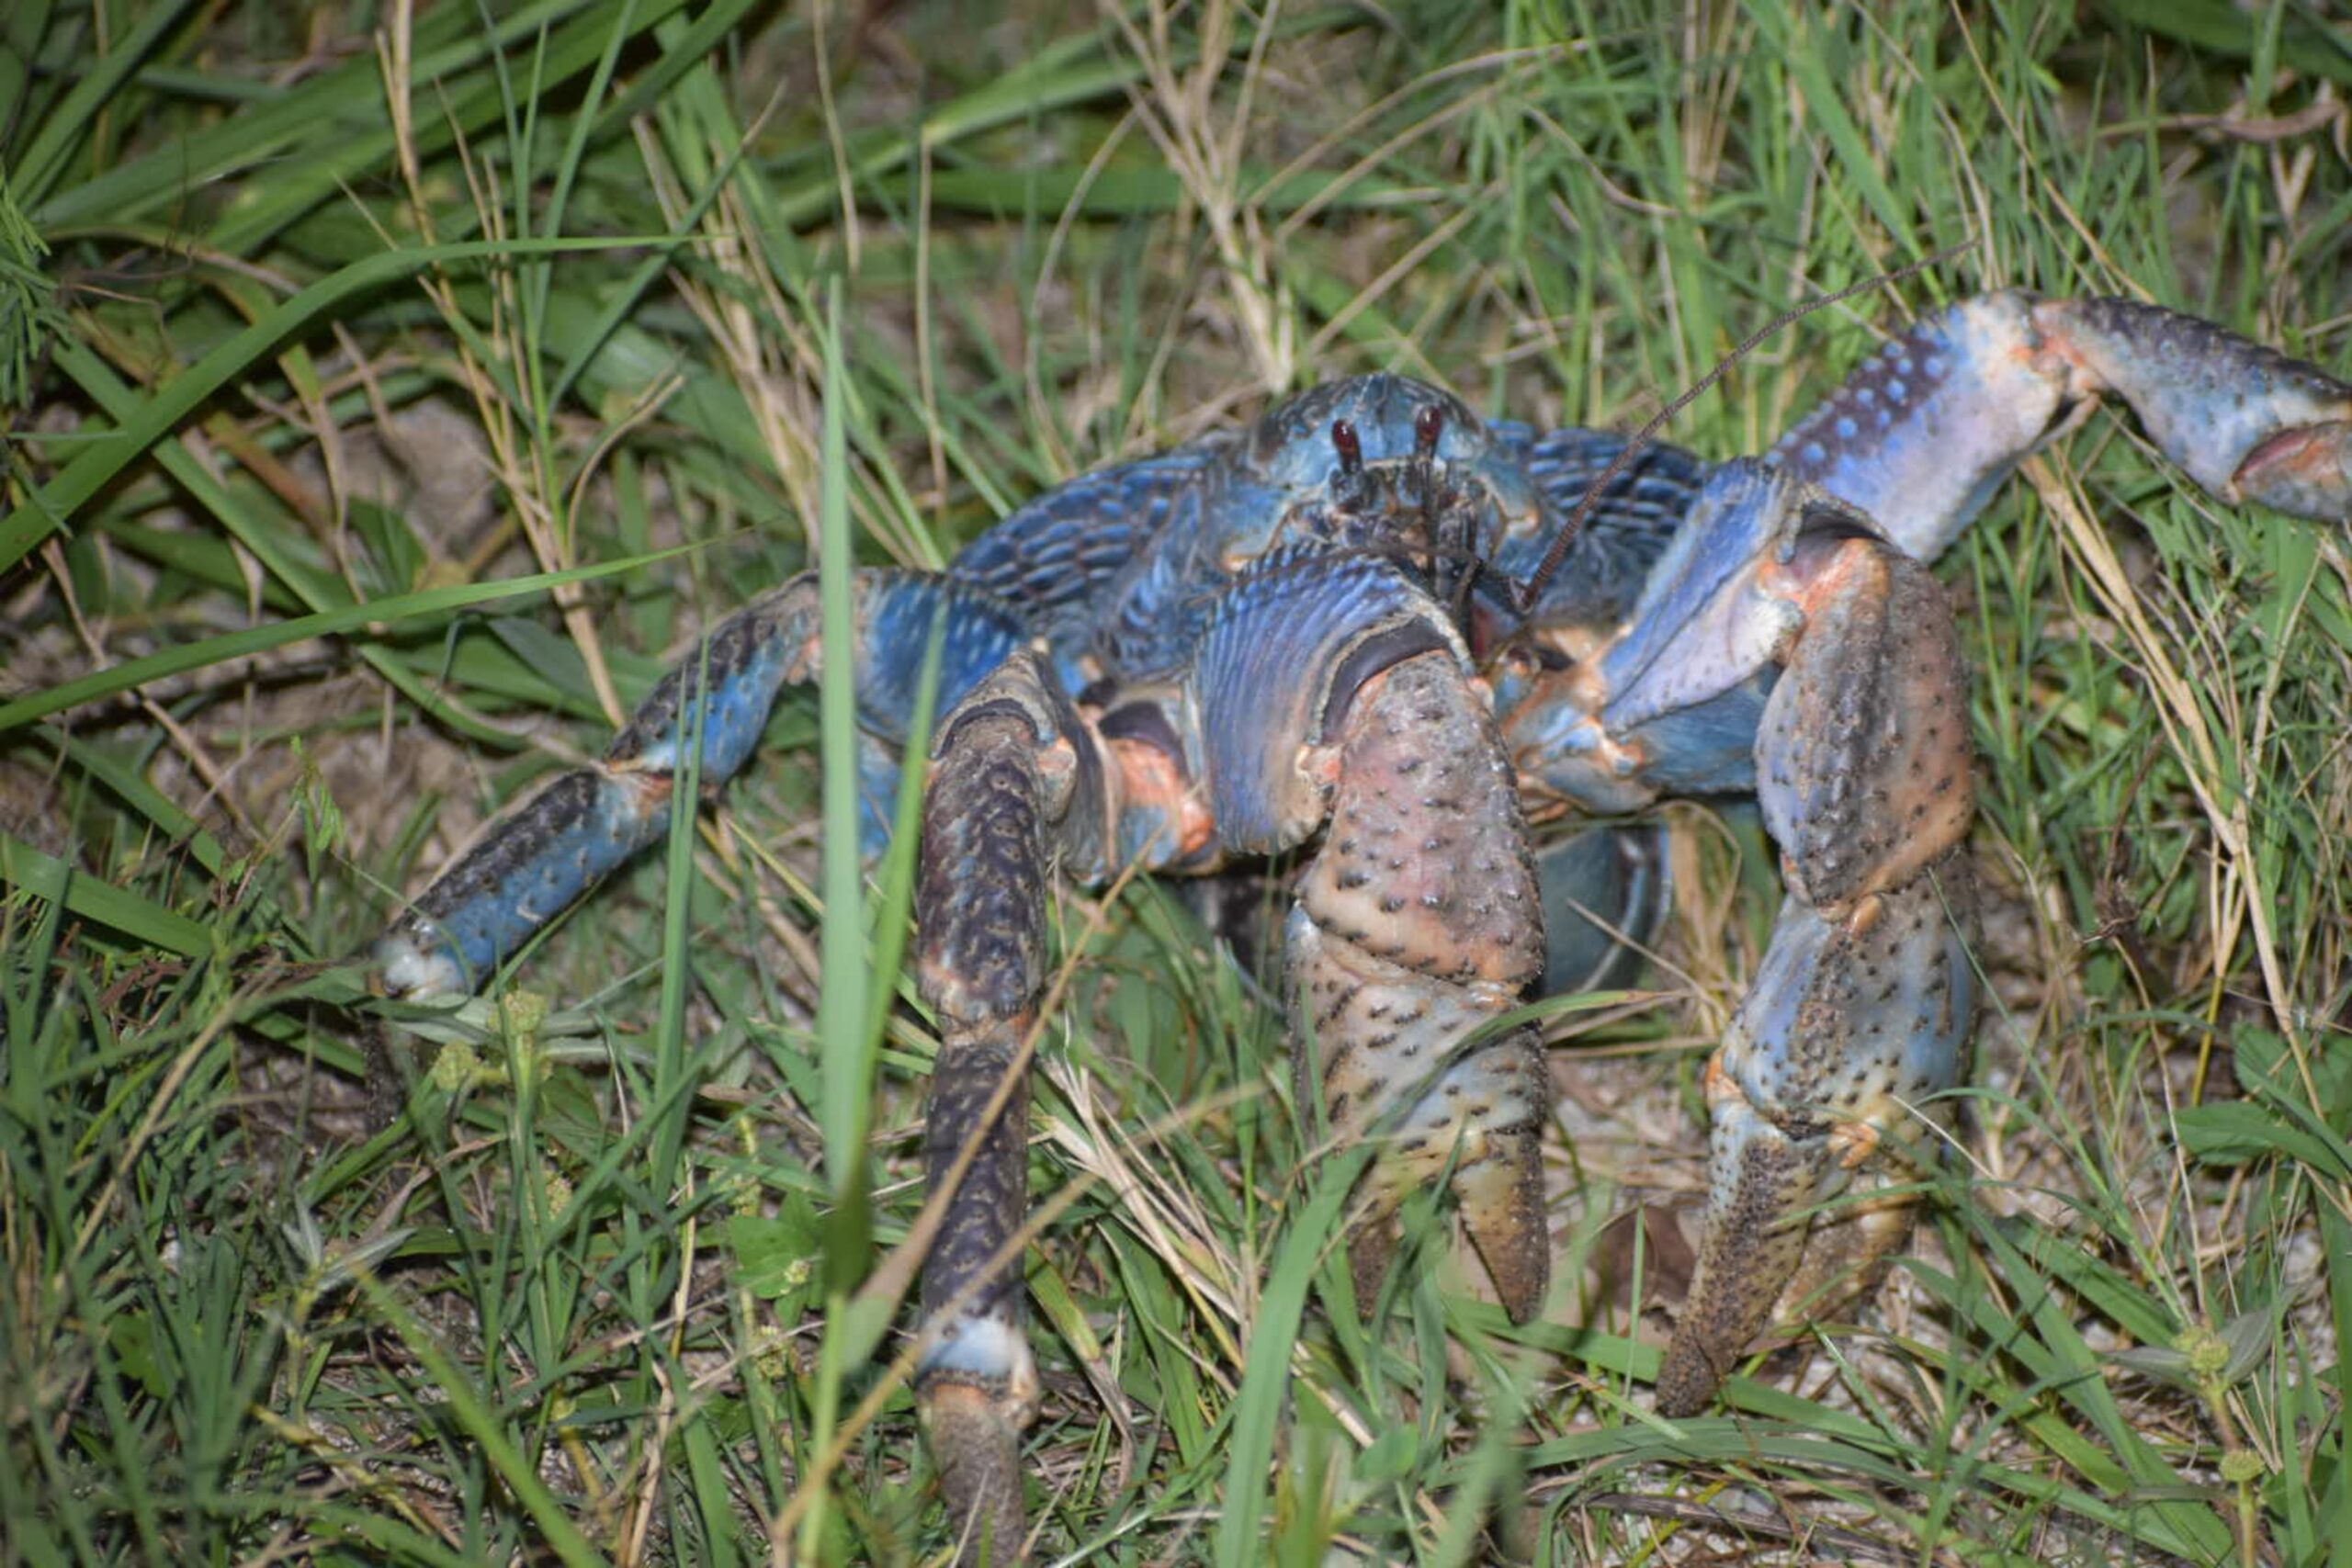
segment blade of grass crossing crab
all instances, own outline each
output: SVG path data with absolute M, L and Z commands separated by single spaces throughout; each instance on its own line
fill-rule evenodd
M 828 653 L 819 683 L 821 778 L 822 990 L 818 1010 L 819 1049 L 825 1082 L 820 1113 L 828 1187 L 854 1230 L 842 1235 L 847 1249 L 828 1260 L 835 1269 L 860 1265 L 865 1244 L 865 1132 L 869 1121 L 872 1064 L 867 1040 L 868 987 L 857 820 L 855 671 L 848 654 L 854 645 L 854 570 L 847 497 L 846 424 L 848 390 L 840 338 L 840 288 L 837 281 L 828 291 L 824 333 L 825 377 L 822 402 L 820 544 L 820 637 Z
M 692 1095 L 686 1074 L 685 1005 L 695 970 L 689 946 L 691 893 L 695 878 L 693 857 L 700 788 L 701 744 L 681 745 L 683 762 L 671 799 L 672 820 L 666 844 L 667 860 L 663 915 L 662 982 L 658 1009 L 654 1077 L 656 1131 L 652 1144 L 652 1181 L 656 1190 L 673 1190 L 684 1175 L 678 1162 L 692 1111 Z M 697 671 L 683 735 L 699 736 L 707 696 L 707 639 L 696 651 Z
M 1232 1407 L 1223 1505 L 1215 1539 L 1215 1560 L 1224 1568 L 1250 1568 L 1261 1561 L 1269 1476 L 1284 1407 L 1293 1389 L 1292 1365 L 1308 1296 L 1329 1252 L 1339 1244 L 1349 1197 L 1373 1156 L 1370 1146 L 1359 1145 L 1317 1164 L 1288 1225 L 1275 1240 L 1250 1332 L 1241 1383 Z
M 910 716 L 888 850 L 876 867 L 876 894 L 873 909 L 871 990 L 865 1023 L 865 1045 L 861 1058 L 870 1074 L 882 1056 L 884 1039 L 892 1020 L 893 1000 L 902 979 L 902 959 L 911 933 L 911 910 L 919 858 L 919 840 L 930 742 L 936 720 L 935 708 L 946 626 L 944 607 L 933 618 L 915 689 L 915 704 Z
M 808 1452 L 825 1451 L 840 1417 L 843 1382 L 851 1371 L 849 1307 L 867 1263 L 872 1234 L 865 1138 L 869 1122 L 873 1065 L 868 1032 L 869 987 L 858 848 L 854 671 L 848 654 L 854 641 L 854 575 L 846 473 L 846 372 L 841 347 L 841 286 L 835 279 L 827 290 L 824 319 L 819 542 L 820 637 L 828 652 L 819 680 L 822 842 L 820 848 L 820 990 L 817 1016 L 820 1094 L 818 1120 L 823 1141 L 826 1184 L 833 1206 L 824 1219 L 826 1328 L 820 1347 Z M 826 1529 L 830 1483 L 803 1515 L 799 1540 L 801 1553 L 815 1562 Z

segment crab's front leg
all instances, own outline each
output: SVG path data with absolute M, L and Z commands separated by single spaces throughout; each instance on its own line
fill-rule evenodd
M 1337 1144 L 1376 1139 L 1381 1152 L 1365 1186 L 1366 1214 L 1350 1242 L 1359 1297 L 1368 1303 L 1394 1248 L 1392 1213 L 1407 1194 L 1449 1177 L 1468 1237 L 1508 1312 L 1523 1322 L 1541 1309 L 1550 1269 L 1538 1140 L 1548 1100 L 1538 1043 L 1525 1029 L 1468 1045 L 1465 1039 L 1519 1003 L 1543 967 L 1542 908 L 1511 771 L 1450 618 L 1424 592 L 1382 562 L 1329 556 L 1291 563 L 1241 580 L 1222 596 L 1201 639 L 1186 686 L 1199 727 L 1198 764 L 1221 847 L 1236 855 L 1277 852 L 1321 834 L 1286 925 L 1286 964 L 1299 1035 L 1296 1077 L 1302 1107 L 1321 1097 Z
M 1763 964 L 1706 1076 L 1713 1124 L 1709 1197 L 1697 1272 L 1660 1380 L 1660 1409 L 1684 1415 L 1702 1406 L 1800 1272 L 1814 1214 L 1881 1145 L 1911 1142 L 1958 1075 L 1974 1010 L 1965 943 L 1973 911 L 1959 848 L 1973 812 L 1964 682 L 1951 611 L 1932 577 L 1856 512 L 1788 474 L 1743 461 L 1716 471 L 1655 576 L 1628 631 L 1597 660 L 1512 688 L 1505 731 L 1532 784 L 1619 810 L 1669 792 L 1754 789 L 1781 853 L 1788 895 Z M 1860 1261 L 1901 1239 L 1901 1215 L 1880 1207 L 1826 1229 L 1822 1246 Z

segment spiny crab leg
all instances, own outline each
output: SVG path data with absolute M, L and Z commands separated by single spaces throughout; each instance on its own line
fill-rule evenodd
M 1777 476 L 1741 498 L 1781 516 L 1778 545 L 1728 594 L 1768 626 L 1794 612 L 1756 740 L 1757 789 L 1768 828 L 1781 847 L 1788 896 L 1764 963 L 1725 1039 L 1715 1066 L 1710 1201 L 1697 1274 L 1660 1382 L 1660 1410 L 1683 1415 L 1700 1409 L 1767 1320 L 1802 1258 L 1810 1210 L 1835 1194 L 1860 1155 L 1915 1134 L 1926 1102 L 1955 1083 L 1973 1018 L 1974 994 L 1964 942 L 1973 922 L 1959 850 L 1973 811 L 1964 679 L 1950 608 L 1934 579 L 1848 510 Z
M 1637 811 L 1667 795 L 1756 792 L 1781 852 L 1790 897 L 1764 964 L 1710 1075 L 1714 1150 L 1699 1271 L 1660 1384 L 1660 1408 L 1679 1415 L 1701 1408 L 1784 1293 L 1803 1294 L 1840 1263 L 1869 1262 L 1900 1240 L 1905 1219 L 1889 1200 L 1841 1203 L 1807 1252 L 1809 1216 L 1860 1173 L 1864 1184 L 1881 1180 L 1873 1153 L 1908 1142 L 1937 1111 L 1919 1103 L 1956 1082 L 1974 999 L 1964 941 L 1973 915 L 1960 844 L 1971 812 L 1961 665 L 1941 594 L 1917 564 L 1942 550 L 2023 457 L 2102 397 L 2128 406 L 2157 446 L 2214 495 L 2327 520 L 2352 520 L 2352 386 L 2199 320 L 2131 301 L 2048 300 L 2002 292 L 1939 310 L 1889 344 L 1775 446 L 1769 467 L 1736 461 L 1711 476 L 1622 626 L 1565 665 L 1521 662 L 1498 688 L 1504 734 L 1528 786 L 1602 812 Z
M 2314 521 L 2352 521 L 2352 388 L 2316 367 L 2197 318 L 2155 306 L 2112 299 L 2046 299 L 2010 290 L 1968 299 L 1934 313 L 1883 346 L 1773 447 L 1772 461 L 1859 507 L 1915 558 L 1932 560 L 1967 524 L 2021 458 L 2067 425 L 2075 409 L 2106 396 L 2126 404 L 2161 451 L 2211 493 L 2227 502 L 2255 502 Z
M 1546 673 L 1527 683 L 1505 728 L 1524 773 L 1574 798 L 1629 807 L 1686 779 L 1754 789 L 1781 852 L 1788 894 L 1764 961 L 1708 1073 L 1713 1150 L 1698 1268 L 1660 1382 L 1660 1409 L 1688 1415 L 1703 1406 L 1801 1269 L 1813 1216 L 1872 1152 L 1912 1143 L 1937 1095 L 1957 1082 L 1975 1001 L 1965 947 L 1972 908 L 1958 853 L 1973 810 L 1964 681 L 1951 610 L 1934 579 L 1855 511 L 1783 471 L 1740 460 L 1709 478 L 1624 634 L 1589 665 Z M 1900 1239 L 1900 1221 L 1872 1220 L 1868 1252 Z
M 1657 1386 L 1660 1413 L 1680 1416 L 1702 1410 L 1732 1366 L 1773 1317 L 1776 1303 L 1797 1304 L 1837 1272 L 1869 1266 L 1901 1242 L 1908 1227 L 1908 1210 L 1840 1205 L 1815 1224 L 1815 1212 L 1894 1145 L 1914 1145 L 1947 1114 L 1933 1098 L 1955 1084 L 1973 1012 L 1974 987 L 1965 948 L 1974 924 L 1964 853 L 1954 851 L 1906 884 L 1841 920 L 1828 920 L 1793 897 L 1786 902 L 1767 962 L 1709 1068 L 1707 1089 L 1713 1122 L 1707 1217 L 1695 1276 Z
M 1524 1321 L 1542 1305 L 1550 1269 L 1538 1143 L 1546 1084 L 1532 1034 L 1523 1030 L 1451 1057 L 1464 1036 L 1517 1004 L 1542 963 L 1541 911 L 1510 771 L 1452 624 L 1424 592 L 1386 562 L 1310 556 L 1239 579 L 1208 608 L 1193 660 L 1175 687 L 1151 696 L 1152 722 L 1125 708 L 1091 716 L 1073 708 L 1036 656 L 1023 651 L 979 684 L 943 725 L 926 798 L 917 913 L 919 985 L 943 1021 L 926 1153 L 936 1182 L 975 1135 L 984 1140 L 952 1202 L 922 1278 L 926 1316 L 916 1390 L 965 1562 L 1012 1561 L 1022 1529 L 1018 1435 L 1035 1401 L 1035 1375 L 1020 1326 L 1018 1270 L 986 1262 L 1017 1228 L 1024 1194 L 1023 1094 L 983 1131 L 984 1110 L 1012 1067 L 1042 986 L 1043 913 L 1049 866 L 1100 880 L 1142 823 L 1190 822 L 1170 851 L 1193 866 L 1296 846 L 1325 829 L 1288 924 L 1288 960 L 1302 1018 L 1301 1094 L 1323 1094 L 1340 1141 L 1388 1136 L 1367 1186 L 1374 1217 L 1351 1242 L 1360 1287 L 1374 1287 L 1393 1246 L 1386 1215 L 1408 1190 L 1450 1170 L 1466 1230 L 1509 1312 Z M 1178 775 L 1188 804 L 1171 815 L 1164 768 Z
M 372 950 L 383 988 L 392 997 L 413 999 L 468 994 L 485 985 L 538 929 L 670 827 L 672 793 L 687 760 L 689 714 L 704 708 L 697 762 L 703 789 L 713 794 L 752 755 L 782 687 L 813 679 L 821 656 L 817 580 L 806 574 L 756 599 L 713 631 L 705 646 L 658 682 L 599 760 L 560 775 L 493 824 L 397 917 Z M 867 734 L 903 744 L 931 627 L 942 629 L 941 711 L 1019 644 L 1023 633 L 1015 616 L 994 596 L 938 577 L 870 570 L 856 580 L 856 620 L 860 717 Z

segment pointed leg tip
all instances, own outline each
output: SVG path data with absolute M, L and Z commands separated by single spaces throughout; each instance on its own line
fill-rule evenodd
M 1541 1316 L 1548 1296 L 1551 1273 L 1551 1247 L 1539 1135 L 1532 1127 L 1487 1134 L 1479 1162 L 1456 1171 L 1453 1179 L 1464 1230 L 1508 1316 L 1516 1324 L 1525 1325 Z
M 972 1383 L 941 1379 L 924 1384 L 918 1395 L 930 1444 L 940 1471 L 941 1488 L 957 1540 L 956 1563 L 962 1568 L 1022 1562 L 1025 1526 L 1020 1461 L 1020 1424 L 1006 1397 Z
M 1658 1414 L 1672 1420 L 1702 1415 L 1713 1401 L 1725 1376 L 1693 1334 L 1679 1330 L 1666 1353 L 1657 1385 L 1656 1407 Z
M 1385 1213 L 1368 1217 L 1347 1240 L 1348 1258 L 1358 1313 L 1369 1316 L 1394 1260 L 1397 1244 L 1395 1221 Z

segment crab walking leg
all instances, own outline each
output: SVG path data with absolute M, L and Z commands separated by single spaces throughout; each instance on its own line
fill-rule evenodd
M 2105 396 L 2128 405 L 2155 445 L 2210 493 L 2232 504 L 2251 500 L 2303 518 L 2352 522 L 2352 387 L 2317 368 L 2192 316 L 2118 299 L 2039 300 L 2013 290 L 1972 299 L 1933 314 L 1883 347 L 1773 447 L 1772 461 L 1862 509 L 1913 556 L 1931 560 L 1959 534 L 2025 456 L 2067 425 L 2072 411 Z
M 1658 1381 L 1657 1408 L 1671 1417 L 1700 1412 L 1783 1301 L 1794 1306 L 1841 1270 L 1867 1269 L 1908 1235 L 1910 1207 L 1882 1201 L 1814 1222 L 1814 1209 L 1839 1193 L 1854 1171 L 1889 1139 L 1911 1139 L 1922 1116 L 1941 1116 L 1927 1100 L 1955 1085 L 1975 1001 L 1965 943 L 1973 931 L 1973 903 L 1962 852 L 1952 852 L 1929 872 L 1830 918 L 1792 895 L 1785 903 L 1762 969 L 1708 1069 L 1707 1092 L 1713 1122 L 1708 1208 L 1695 1275 Z
M 563 774 L 494 822 L 394 920 L 372 953 L 388 992 L 415 998 L 474 991 L 543 924 L 669 829 L 673 786 L 687 754 L 686 727 L 701 695 L 700 779 L 712 791 L 740 768 L 755 747 L 781 687 L 815 679 L 820 664 L 818 583 L 807 574 L 757 600 L 722 624 L 701 648 L 660 682 L 597 762 Z M 860 573 L 857 588 L 859 707 L 868 743 L 885 749 L 903 744 L 931 627 L 943 627 L 940 711 L 1005 659 L 1025 636 L 1018 616 L 992 595 L 934 576 L 880 570 Z
M 1360 1297 L 1368 1302 L 1394 1248 L 1391 1213 L 1407 1193 L 1450 1173 L 1465 1230 L 1508 1311 L 1523 1321 L 1542 1306 L 1549 1269 L 1538 1138 L 1547 1101 L 1541 1054 L 1530 1031 L 1464 1046 L 1464 1039 L 1519 1003 L 1543 966 L 1542 909 L 1510 770 L 1451 621 L 1430 596 L 1383 562 L 1327 556 L 1282 562 L 1238 581 L 1216 604 L 1194 653 L 1191 710 L 1199 716 L 1199 763 L 1222 848 L 1236 854 L 1276 852 L 1323 836 L 1301 876 L 1286 931 L 1286 964 L 1299 1033 L 1296 1070 L 1302 1106 L 1320 1092 L 1337 1141 L 1380 1140 L 1365 1194 L 1372 1213 L 1350 1241 Z
M 952 714 L 941 736 L 926 795 L 917 907 L 919 988 L 941 1017 L 941 1049 L 928 1096 L 925 1181 L 934 1191 L 950 1179 L 967 1143 L 975 1148 L 922 1273 L 923 1324 L 916 1395 L 959 1540 L 959 1562 L 1014 1562 L 1024 1532 L 1018 1436 L 1035 1408 L 1037 1380 L 1022 1326 L 1018 1258 L 991 1261 L 1017 1232 L 1026 1202 L 1027 1079 L 1018 1056 L 1043 979 L 1045 902 L 1050 890 L 1046 820 L 1067 811 L 1079 752 L 1057 733 L 1053 704 L 1026 660 Z M 1010 1090 L 992 1120 L 988 1110 L 1011 1077 Z
M 1699 1267 L 1659 1383 L 1659 1409 L 1671 1416 L 1703 1407 L 1799 1269 L 1811 1208 L 1836 1193 L 1847 1171 L 1888 1140 L 1910 1140 L 1920 1103 L 1954 1085 L 1973 1018 L 1973 992 L 1963 940 L 1973 908 L 1954 867 L 1973 809 L 1963 675 L 1951 609 L 1926 569 L 1838 508 L 1812 506 L 1803 489 L 1784 480 L 1766 485 L 1757 503 L 1794 521 L 1747 580 L 1745 592 L 1797 617 L 1779 653 L 1782 667 L 1764 705 L 1756 750 L 1759 806 L 1782 854 L 1788 897 L 1764 964 L 1709 1072 L 1713 1155 Z
M 1963 676 L 1951 609 L 1925 567 L 1885 539 L 1862 514 L 1786 473 L 1742 460 L 1710 477 L 1625 632 L 1595 660 L 1525 682 L 1503 729 L 1524 776 L 1585 803 L 1622 810 L 1680 790 L 1753 788 L 1781 855 L 1788 897 L 1765 960 L 1709 1073 L 1713 1152 L 1699 1266 L 1660 1386 L 1660 1409 L 1684 1415 L 1702 1406 L 1802 1269 L 1813 1213 L 1882 1143 L 1906 1142 L 1921 1124 L 1919 1105 L 1956 1082 L 1975 1001 L 1964 947 L 1971 906 L 1956 853 L 1973 810 Z M 1881 1206 L 1823 1242 L 1861 1262 L 1900 1241 L 1904 1218 Z
M 1016 1562 L 1023 1535 L 1018 1434 L 1035 1408 L 1038 1382 L 1022 1326 L 1022 1276 L 1017 1258 L 1005 1256 L 1025 1212 L 1028 1089 L 1022 1053 L 1046 978 L 1045 911 L 1054 874 L 1102 882 L 1132 859 L 1156 866 L 1200 848 L 1208 830 L 1198 808 L 1150 746 L 1114 737 L 1077 709 L 1038 652 L 1023 649 L 974 687 L 940 726 L 925 795 L 916 908 L 918 989 L 941 1020 L 941 1050 L 929 1091 L 925 1149 L 928 1183 L 952 1192 L 922 1273 L 916 1402 L 938 1462 L 962 1564 Z

